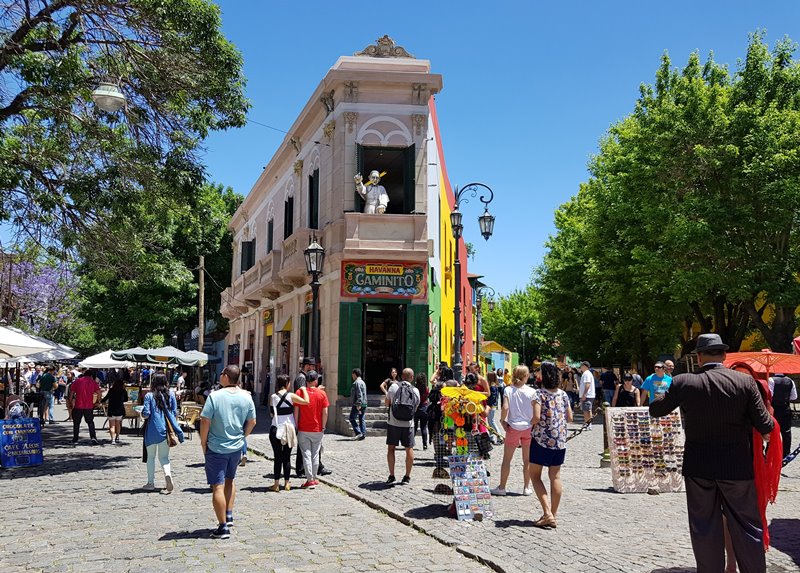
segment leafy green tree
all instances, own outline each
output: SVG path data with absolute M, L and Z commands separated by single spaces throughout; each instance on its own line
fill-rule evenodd
M 643 86 L 633 113 L 611 128 L 590 163 L 591 177 L 578 194 L 579 206 L 567 204 L 557 214 L 557 231 L 540 274 L 546 310 L 560 337 L 584 350 L 610 351 L 642 358 L 663 352 L 671 353 L 682 340 L 683 327 L 697 321 L 704 330 L 718 331 L 735 350 L 754 324 L 774 350 L 788 350 L 800 300 L 798 253 L 800 149 L 800 68 L 792 59 L 794 44 L 783 39 L 770 54 L 761 34 L 753 34 L 744 63 L 733 76 L 710 56 L 703 65 L 694 53 L 683 70 L 674 70 L 666 54 L 656 75 L 655 86 Z M 589 318 L 571 323 L 565 313 L 580 308 Z M 599 329 L 593 346 L 582 328 Z M 766 307 L 774 309 L 773 319 L 764 321 Z M 581 281 L 574 276 L 582 265 Z
M 524 290 L 516 290 L 508 295 L 500 297 L 493 310 L 489 310 L 487 304 L 482 311 L 483 321 L 483 335 L 486 340 L 494 340 L 505 347 L 519 352 L 521 363 L 530 364 L 534 358 L 553 356 L 552 340 L 540 314 L 541 297 L 537 289 L 532 285 L 528 285 Z
M 133 230 L 127 241 L 131 248 L 124 252 L 107 251 L 97 258 L 90 252 L 82 252 L 81 292 L 86 301 L 83 309 L 89 321 L 94 325 L 98 338 L 122 346 L 141 344 L 150 334 L 169 339 L 177 335 L 180 346 L 184 335 L 197 325 L 197 268 L 200 254 L 206 254 L 206 267 L 215 280 L 206 281 L 206 303 L 211 312 L 208 318 L 216 318 L 221 290 L 228 286 L 232 253 L 231 240 L 227 225 L 242 199 L 229 188 L 208 184 L 200 187 L 194 195 L 192 206 L 171 205 L 165 208 L 136 213 L 134 219 L 153 223 Z M 123 218 L 122 226 L 127 227 L 126 214 L 117 214 L 114 219 Z M 117 270 L 124 265 L 124 272 Z M 110 255 L 119 258 L 109 260 Z
M 245 83 L 239 51 L 221 35 L 220 8 L 208 0 L 8 0 L 0 13 L 0 220 L 10 223 L 19 233 L 44 245 L 60 245 L 72 249 L 87 238 L 86 227 L 91 226 L 95 245 L 113 246 L 120 251 L 128 247 L 126 239 L 151 220 L 115 216 L 118 211 L 159 208 L 160 202 L 186 204 L 203 181 L 203 170 L 196 154 L 199 145 L 209 132 L 243 125 L 248 104 L 243 93 Z M 102 80 L 116 82 L 128 101 L 119 113 L 100 111 L 91 101 L 92 92 Z M 120 260 L 111 255 L 107 262 Z

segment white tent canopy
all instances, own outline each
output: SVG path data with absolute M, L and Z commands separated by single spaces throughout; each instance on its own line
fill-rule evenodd
M 139 363 L 175 364 L 186 366 L 204 366 L 208 361 L 208 354 L 197 351 L 185 352 L 171 346 L 166 346 L 149 350 L 138 347 L 112 352 L 110 358 L 121 360 L 127 360 Z
M 10 358 L 22 357 L 26 355 L 41 353 L 45 351 L 54 350 L 56 345 L 38 337 L 31 336 L 16 328 L 0 326 L 0 357 L 1 357 L 11 362 Z M 22 362 L 23 360 L 18 359 L 13 362 Z M 28 359 L 23 361 L 32 361 Z
M 110 357 L 112 353 L 111 349 L 106 351 L 89 357 L 79 363 L 78 366 L 88 368 L 100 369 L 113 368 L 127 368 L 135 366 L 133 362 L 116 360 Z

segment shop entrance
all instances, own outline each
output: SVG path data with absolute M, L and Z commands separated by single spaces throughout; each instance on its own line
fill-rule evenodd
M 364 370 L 363 377 L 369 393 L 380 393 L 379 387 L 382 381 L 389 377 L 390 371 L 394 366 L 400 374 L 404 365 L 405 349 L 405 305 L 393 304 L 364 304 Z

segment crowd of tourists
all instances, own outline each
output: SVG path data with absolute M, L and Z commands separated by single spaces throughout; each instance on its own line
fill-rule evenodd
M 566 459 L 567 424 L 573 421 L 573 407 L 581 409 L 588 430 L 600 399 L 613 407 L 645 406 L 655 418 L 680 408 L 685 422 L 684 474 L 693 549 L 700 570 L 723 571 L 726 540 L 728 553 L 727 571 L 765 571 L 762 517 L 766 498 L 775 496 L 781 460 L 789 453 L 791 441 L 791 401 L 798 398 L 793 380 L 780 374 L 757 382 L 751 374 L 723 367 L 726 347 L 717 334 L 699 336 L 697 349 L 700 371 L 672 376 L 675 367 L 671 361 L 655 362 L 654 373 L 643 379 L 635 370 L 622 373 L 621 381 L 609 367 L 597 372 L 585 361 L 576 370 L 545 362 L 532 373 L 526 366 L 480 373 L 477 363 L 469 364 L 462 384 L 484 397 L 476 415 L 472 436 L 476 443 L 503 445 L 500 477 L 491 495 L 504 496 L 517 448 L 521 450 L 522 495 L 537 497 L 542 513 L 532 524 L 542 528 L 556 528 L 563 489 L 560 470 Z M 295 471 L 305 478 L 300 489 L 315 490 L 323 473 L 324 436 L 330 403 L 312 358 L 305 359 L 295 380 L 279 374 L 267 402 L 271 420 L 269 438 L 274 458 L 272 492 L 291 490 L 292 452 L 296 450 Z M 199 393 L 203 399 L 199 433 L 217 523 L 211 537 L 228 538 L 234 523 L 235 476 L 247 451 L 247 438 L 256 426 L 256 409 L 252 393 L 237 365 L 225 367 L 217 385 Z M 386 484 L 410 485 L 417 437 L 421 438 L 423 450 L 440 445 L 443 419 L 442 399 L 444 387 L 460 385 L 452 369 L 442 363 L 429 382 L 425 373 L 393 369 L 380 387 L 388 411 Z M 73 425 L 73 443 L 78 441 L 81 421 L 87 422 L 92 445 L 97 443 L 94 415 L 97 404 L 106 404 L 111 442 L 119 443 L 124 407 L 129 398 L 124 372 L 111 372 L 103 379 L 93 370 L 76 371 L 29 367 L 23 372 L 23 384 L 48 396 L 43 420 L 53 424 L 52 404 L 66 400 Z M 164 476 L 164 493 L 175 489 L 169 456 L 171 446 L 185 439 L 178 420 L 179 383 L 171 383 L 164 372 L 149 372 L 148 385 L 139 397 L 144 424 L 143 454 L 147 475 L 144 490 L 156 490 L 156 459 Z M 356 441 L 366 439 L 367 389 L 359 367 L 352 370 L 352 404 L 349 418 Z M 396 473 L 397 449 L 405 450 L 401 476 Z M 488 450 L 478 447 L 477 456 L 488 457 Z M 444 456 L 436 451 L 437 467 Z

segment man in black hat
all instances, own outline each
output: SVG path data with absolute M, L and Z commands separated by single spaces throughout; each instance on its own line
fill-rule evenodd
M 683 465 L 691 539 L 698 573 L 722 572 L 725 567 L 723 514 L 726 518 L 739 568 L 742 573 L 764 573 L 766 569 L 762 525 L 754 482 L 753 461 L 750 439 L 753 427 L 768 439 L 774 425 L 762 399 L 755 380 L 748 375 L 723 367 L 727 347 L 718 334 L 700 334 L 696 349 L 701 372 L 677 375 L 668 390 L 649 405 L 651 416 L 664 416 L 681 406 L 685 421 L 685 444 Z

